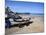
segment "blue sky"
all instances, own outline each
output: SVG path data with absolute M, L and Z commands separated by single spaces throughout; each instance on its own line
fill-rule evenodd
M 33 2 L 29 2 L 17 1 L 7 1 L 6 0 L 5 5 L 10 7 L 10 8 L 13 12 L 24 13 L 43 13 L 44 11 L 44 4 L 43 3 Z

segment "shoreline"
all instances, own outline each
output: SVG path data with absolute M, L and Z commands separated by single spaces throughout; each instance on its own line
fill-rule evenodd
M 26 16 L 27 18 L 30 17 L 33 22 L 33 23 L 28 26 L 24 26 L 23 28 L 14 27 L 10 29 L 6 29 L 6 34 L 10 34 L 17 33 L 21 33 L 28 32 L 32 33 L 39 32 L 44 32 L 44 16 L 39 16 L 27 15 L 20 15 L 21 16 L 24 18 Z

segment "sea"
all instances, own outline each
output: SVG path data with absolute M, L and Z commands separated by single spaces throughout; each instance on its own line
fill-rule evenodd
M 31 15 L 38 16 L 44 16 L 44 14 L 33 14 L 35 13 L 31 14 Z

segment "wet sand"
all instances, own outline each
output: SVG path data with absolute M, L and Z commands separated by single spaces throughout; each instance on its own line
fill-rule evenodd
M 29 15 L 31 16 L 27 15 L 19 15 L 22 16 L 23 16 L 23 18 L 26 16 L 27 18 L 30 17 L 33 22 L 33 23 L 28 26 L 25 26 L 21 28 L 17 27 L 13 27 L 9 29 L 6 29 L 5 33 L 7 34 L 5 35 L 8 35 L 18 33 L 35 33 L 39 32 L 37 33 L 44 32 L 44 17 L 42 16 L 37 16 Z

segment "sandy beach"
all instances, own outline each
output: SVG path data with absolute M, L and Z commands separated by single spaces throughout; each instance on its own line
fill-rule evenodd
M 38 16 L 34 15 L 36 16 L 32 15 L 19 15 L 23 17 L 23 18 L 26 17 L 28 18 L 29 16 L 33 22 L 33 23 L 28 26 L 25 26 L 21 28 L 17 27 L 13 27 L 9 29 L 5 29 L 5 31 L 6 35 L 8 35 L 18 33 L 37 33 L 44 32 L 44 16 Z

